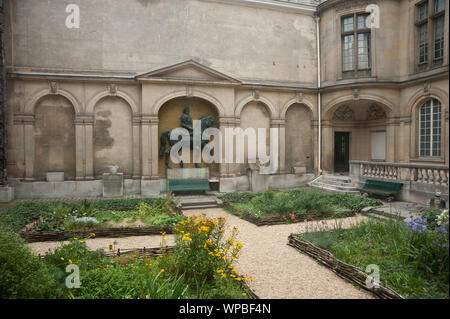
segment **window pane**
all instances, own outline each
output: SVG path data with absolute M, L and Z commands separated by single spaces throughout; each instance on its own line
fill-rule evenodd
M 343 41 L 343 70 L 345 71 L 354 70 L 354 36 L 352 35 L 347 35 L 349 36 L 344 36 Z
M 441 11 L 445 10 L 446 1 L 444 0 L 435 0 L 435 13 L 441 12 Z
M 419 144 L 420 148 L 419 152 L 420 156 L 441 156 L 441 133 L 442 125 L 441 121 L 442 111 L 440 102 L 435 99 L 426 102 L 420 109 L 420 126 L 419 130 L 420 134 Z
M 444 46 L 444 30 L 445 18 L 446 17 L 442 16 L 434 20 L 434 58 L 437 59 L 442 58 L 444 53 L 443 54 Z
M 419 5 L 418 8 L 418 21 L 420 21 L 428 17 L 428 3 L 427 1 L 424 3 Z
M 343 18 L 343 32 L 353 31 L 354 29 L 354 18 L 352 15 L 351 17 Z
M 365 29 L 369 28 L 366 24 L 366 20 L 369 15 L 370 14 L 359 14 L 357 17 L 357 28 L 360 29 Z
M 370 41 L 369 36 L 371 35 L 368 33 L 362 33 L 358 34 L 358 69 L 368 69 L 370 65 L 369 63 Z
M 428 61 L 428 25 L 429 24 L 425 23 L 418 27 L 418 43 L 419 59 L 419 63 L 423 63 Z

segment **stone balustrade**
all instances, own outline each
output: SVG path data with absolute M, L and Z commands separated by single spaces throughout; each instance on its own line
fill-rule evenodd
M 403 183 L 401 199 L 425 203 L 437 192 L 441 193 L 444 198 L 448 201 L 449 171 L 449 166 L 437 165 L 409 163 L 375 162 L 373 161 L 355 161 L 350 161 L 350 176 L 353 181 L 363 184 L 368 179 L 373 179 L 390 180 Z
M 359 167 L 359 175 L 364 177 L 373 178 L 377 178 L 391 180 L 409 181 L 427 184 L 449 186 L 449 166 L 403 163 L 378 162 L 360 161 L 350 161 L 351 165 Z

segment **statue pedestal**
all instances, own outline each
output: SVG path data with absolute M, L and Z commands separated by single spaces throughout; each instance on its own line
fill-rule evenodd
M 123 173 L 104 173 L 103 176 L 103 197 L 119 197 L 123 196 Z
M 171 169 L 167 169 L 167 179 L 209 179 L 209 168 L 173 168 Z

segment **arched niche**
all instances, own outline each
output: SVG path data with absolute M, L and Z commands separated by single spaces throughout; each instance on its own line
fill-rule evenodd
M 34 176 L 35 180 L 45 180 L 47 172 L 64 172 L 64 179 L 69 180 L 75 179 L 76 169 L 75 130 L 74 119 L 75 121 L 75 110 L 71 102 L 66 98 L 60 95 L 47 95 L 38 100 L 34 109 L 35 115 L 34 138 Z
M 240 127 L 244 130 L 248 128 L 253 128 L 256 135 L 256 143 L 255 145 L 248 143 L 248 139 L 245 137 L 244 148 L 244 157 L 245 161 L 244 165 L 241 165 L 241 174 L 246 174 L 247 169 L 250 167 L 256 168 L 255 164 L 248 163 L 248 153 L 253 150 L 255 153 L 258 160 L 258 148 L 257 146 L 259 142 L 258 129 L 262 128 L 266 129 L 266 155 L 269 155 L 270 149 L 270 138 L 271 116 L 271 111 L 269 107 L 264 103 L 259 101 L 251 101 L 244 105 L 240 113 Z
M 185 107 L 189 107 L 190 111 L 190 115 L 193 121 L 198 119 L 203 116 L 210 115 L 214 117 L 214 127 L 219 128 L 219 113 L 215 106 L 210 102 L 204 99 L 196 97 L 177 97 L 166 102 L 159 108 L 158 117 L 159 121 L 158 130 L 158 142 L 163 131 L 181 127 L 180 118 Z M 218 177 L 220 174 L 219 163 L 204 164 L 202 161 L 201 166 L 210 168 L 210 176 Z M 164 158 L 159 158 L 158 163 L 158 171 L 160 175 L 165 176 L 166 174 L 166 167 Z M 191 149 L 191 163 L 184 163 L 185 168 L 195 167 L 193 163 L 193 152 Z M 169 160 L 170 165 L 173 167 L 179 167 L 179 165 L 173 163 Z M 168 142 L 166 147 L 168 148 Z M 158 151 L 160 146 L 158 145 Z
M 313 131 L 311 123 L 312 119 L 312 113 L 309 107 L 303 104 L 295 103 L 288 108 L 285 115 L 286 121 L 285 137 L 286 141 L 285 149 L 286 151 L 285 158 L 286 168 L 289 172 L 294 167 L 305 167 L 307 172 L 312 172 L 314 167 L 313 148 Z
M 93 135 L 94 155 L 94 174 L 96 178 L 101 178 L 103 173 L 109 172 L 108 166 L 119 166 L 118 171 L 123 173 L 125 178 L 129 178 L 132 176 L 133 162 L 133 144 L 132 121 L 132 111 L 130 106 L 123 98 L 116 96 L 106 96 L 99 100 L 94 107 L 94 131 Z

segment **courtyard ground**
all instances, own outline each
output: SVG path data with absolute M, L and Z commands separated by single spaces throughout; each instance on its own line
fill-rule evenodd
M 184 215 L 196 215 L 205 214 L 209 217 L 215 218 L 221 216 L 226 218 L 229 227 L 237 227 L 239 231 L 237 239 L 244 244 L 238 264 L 238 270 L 242 273 L 247 273 L 253 279 L 249 285 L 260 298 L 277 299 L 294 299 L 301 298 L 312 299 L 323 298 L 327 299 L 338 298 L 374 298 L 371 294 L 354 286 L 340 278 L 330 270 L 320 265 L 312 259 L 287 245 L 287 237 L 292 233 L 300 233 L 316 227 L 331 227 L 337 222 L 333 220 L 259 227 L 226 212 L 220 208 L 210 208 L 212 209 L 190 210 L 184 211 Z M 109 245 L 116 241 L 116 247 L 123 249 L 128 248 L 156 247 L 160 246 L 161 236 L 137 236 L 121 238 L 94 238 L 86 241 L 89 248 L 94 249 L 102 248 L 108 250 Z M 53 249 L 58 246 L 59 242 L 30 243 L 29 246 L 37 253 L 43 254 L 49 249 Z M 343 227 L 347 227 L 366 217 L 359 216 L 339 220 Z M 168 245 L 174 245 L 174 235 L 166 235 Z

